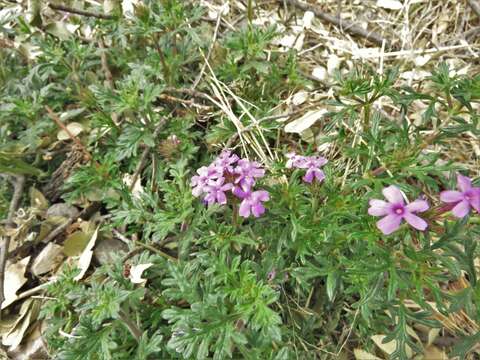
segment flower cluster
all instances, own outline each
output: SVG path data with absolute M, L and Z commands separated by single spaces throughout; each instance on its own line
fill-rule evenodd
M 302 179 L 307 183 L 311 183 L 315 180 L 320 183 L 324 180 L 325 176 L 324 172 L 320 169 L 329 161 L 323 157 L 315 156 L 306 156 L 298 155 L 294 153 L 288 153 L 287 156 L 288 160 L 285 167 L 289 168 L 306 169 L 306 172 Z
M 397 186 L 392 185 L 382 190 L 382 192 L 387 201 L 376 199 L 370 199 L 368 213 L 373 216 L 383 216 L 383 218 L 377 222 L 377 227 L 386 235 L 391 234 L 399 228 L 403 220 L 416 229 L 423 231 L 428 227 L 427 222 L 415 214 L 429 209 L 428 203 L 422 199 L 418 199 L 412 202 L 406 204 L 406 197 Z M 460 191 L 449 190 L 441 192 L 440 197 L 441 201 L 452 204 L 452 214 L 459 219 L 467 216 L 472 207 L 480 214 L 480 187 L 473 187 L 471 181 L 468 177 L 459 174 L 457 177 L 457 186 Z
M 254 191 L 256 180 L 264 176 L 265 171 L 258 162 L 241 159 L 236 155 L 225 149 L 209 166 L 203 166 L 197 170 L 197 174 L 191 178 L 192 194 L 197 197 L 203 196 L 204 202 L 209 205 L 216 203 L 223 205 L 227 203 L 227 196 L 226 192 L 231 191 L 233 195 L 242 200 L 239 209 L 239 215 L 246 218 L 252 215 L 255 217 L 261 216 L 265 211 L 263 203 L 269 200 L 269 193 L 264 190 L 260 190 Z

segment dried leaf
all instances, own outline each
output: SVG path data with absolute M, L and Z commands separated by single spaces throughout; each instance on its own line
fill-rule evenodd
M 26 283 L 27 279 L 24 275 L 27 266 L 30 260 L 30 256 L 19 261 L 19 262 L 8 265 L 5 274 L 4 289 L 5 299 L 1 307 L 3 309 L 15 301 L 17 297 L 16 294 L 19 289 Z
M 390 10 L 399 10 L 403 8 L 403 4 L 400 1 L 396 0 L 377 0 L 377 4 L 376 2 L 377 7 L 379 7 Z
M 82 124 L 76 122 L 72 122 L 65 126 L 74 137 L 78 135 L 84 130 Z M 57 135 L 57 139 L 62 141 L 70 139 L 70 135 L 64 130 L 63 129 L 59 131 Z
M 384 338 L 387 337 L 384 335 L 375 335 L 371 337 L 372 341 L 384 352 L 389 355 L 393 353 L 396 349 L 397 345 L 396 339 L 391 341 L 386 343 L 382 343 Z M 409 359 L 413 354 L 411 349 L 407 344 L 406 348 L 406 352 Z
M 32 323 L 37 319 L 40 309 L 40 302 L 32 299 L 27 299 L 23 305 L 22 303 L 21 314 L 23 310 L 23 314 L 17 324 L 13 330 L 3 337 L 2 342 L 4 346 L 10 346 L 10 351 L 16 349 L 20 344 L 27 330 Z
M 90 265 L 93 254 L 93 248 L 95 245 L 96 240 L 98 235 L 98 227 L 93 234 L 90 240 L 79 259 L 78 264 L 79 270 L 80 268 L 80 273 L 73 280 L 77 281 L 81 280 L 84 276 Z
M 309 95 L 307 92 L 302 90 L 293 95 L 292 100 L 293 105 L 300 105 L 302 104 L 308 99 Z
M 321 81 L 323 81 L 327 79 L 328 73 L 326 68 L 322 66 L 317 66 L 319 67 L 315 67 L 312 72 L 312 76 Z
M 381 360 L 380 358 L 364 350 L 360 349 L 356 348 L 358 349 L 354 349 L 354 355 L 356 360 Z
M 48 202 L 43 194 L 37 189 L 33 187 L 30 190 L 30 197 L 31 207 L 41 210 L 46 210 L 48 207 Z
M 49 24 L 45 26 L 45 31 L 49 33 L 54 36 L 58 37 L 61 40 L 68 40 L 72 35 L 72 33 L 63 21 L 57 21 Z
M 64 254 L 68 256 L 77 256 L 82 253 L 88 243 L 91 237 L 86 233 L 82 231 L 77 231 L 72 234 L 65 240 L 63 250 Z
M 131 267 L 130 272 L 129 278 L 133 284 L 141 284 L 146 282 L 148 280 L 141 277 L 144 271 L 149 268 L 154 264 L 152 263 L 144 263 L 146 264 L 141 264 L 135 265 Z
M 327 62 L 327 69 L 328 75 L 332 75 L 336 69 L 337 70 L 339 67 L 341 62 L 340 58 L 336 55 L 335 54 L 331 54 L 328 59 Z
M 63 247 L 54 243 L 48 243 L 38 255 L 35 259 L 32 265 L 31 269 L 32 273 L 36 276 L 46 273 L 56 268 L 61 262 L 63 258 L 63 254 L 62 253 Z
M 423 360 L 448 360 L 448 358 L 444 351 L 432 345 L 429 345 L 425 350 L 423 356 Z
M 301 133 L 305 130 L 309 128 L 318 120 L 328 112 L 326 109 L 317 110 L 309 111 L 304 115 L 298 119 L 295 120 L 289 123 L 285 126 L 285 132 L 290 133 Z

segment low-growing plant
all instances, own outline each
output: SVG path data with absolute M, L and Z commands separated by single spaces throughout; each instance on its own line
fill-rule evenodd
M 42 185 L 62 159 L 56 125 L 44 110 L 45 105 L 62 114 L 61 121 L 77 119 L 83 130 L 73 137 L 82 141 L 92 159 L 79 165 L 65 183 L 63 199 L 80 207 L 93 202 L 101 205 L 99 238 L 108 239 L 120 235 L 129 247 L 127 253 L 115 254 L 78 280 L 78 266 L 68 262 L 49 288 L 40 314 L 47 324 L 46 341 L 54 359 L 333 359 L 360 348 L 374 355 L 376 344 L 391 344 L 390 358 L 403 359 L 423 353 L 426 341 L 416 334 L 415 328 L 447 330 L 457 340 L 449 355 L 465 357 L 479 340 L 480 288 L 477 281 L 480 227 L 480 180 L 475 172 L 462 165 L 455 154 L 455 141 L 467 132 L 479 138 L 478 109 L 480 76 L 454 76 L 447 65 L 440 64 L 422 89 L 399 86 L 397 67 L 379 74 L 366 66 L 359 66 L 347 74 L 337 73 L 331 97 L 315 104 L 329 110 L 311 129 L 307 140 L 282 132 L 283 125 L 275 116 L 264 118 L 283 96 L 313 83 L 299 72 L 294 52 L 267 55 L 266 51 L 277 34 L 274 28 L 245 26 L 218 39 L 197 90 L 190 88 L 206 60 L 210 42 L 203 34 L 202 14 L 189 1 L 146 1 L 136 8 L 132 17 L 90 18 L 81 24 L 98 29 L 91 42 L 70 35 L 63 42 L 17 15 L 18 32 L 27 32 L 42 53 L 24 67 L 9 61 L 5 65 L 18 75 L 14 80 L 2 71 L 0 119 L 0 172 L 28 174 L 32 183 Z M 428 104 L 422 114 L 412 121 L 412 107 L 418 99 Z M 386 101 L 399 111 L 385 112 L 377 103 Z M 458 315 L 474 326 L 459 326 L 452 321 Z M 116 77 L 111 87 L 106 70 Z M 192 99 L 183 95 L 198 92 Z

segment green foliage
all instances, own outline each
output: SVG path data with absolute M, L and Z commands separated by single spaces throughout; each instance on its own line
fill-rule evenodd
M 347 346 L 372 347 L 371 335 L 383 334 L 398 344 L 391 358 L 406 359 L 408 347 L 419 354 L 423 349 L 408 330 L 415 323 L 431 328 L 443 326 L 433 318 L 462 310 L 475 321 L 480 321 L 480 288 L 475 264 L 479 255 L 479 217 L 455 221 L 445 215 L 426 212 L 431 231 L 414 232 L 405 225 L 391 236 L 383 236 L 375 226 L 375 219 L 367 214 L 368 199 L 379 197 L 383 187 L 396 183 L 411 200 L 425 194 L 432 201 L 441 189 L 455 187 L 445 175 L 465 170 L 437 153 L 424 151 L 430 145 L 439 145 L 443 152 L 454 153 L 453 143 L 463 132 L 480 133 L 476 107 L 480 98 L 480 77 L 453 76 L 447 65 L 441 64 L 428 80 L 429 91 L 397 86 L 397 68 L 380 75 L 368 68 L 357 68 L 349 74 L 337 74 L 333 100 L 325 103 L 331 110 L 321 127 L 312 127 L 316 144 L 306 144 L 295 138 L 280 138 L 281 124 L 274 120 L 261 121 L 266 143 L 276 155 L 262 184 L 270 193 L 266 214 L 258 219 L 238 219 L 236 205 L 206 207 L 191 194 L 190 179 L 196 169 L 210 162 L 215 154 L 238 131 L 230 119 L 216 110 L 201 113 L 193 106 L 180 105 L 191 98 L 168 90 L 189 89 L 203 65 L 214 29 L 200 20 L 203 14 L 193 2 L 167 0 L 143 2 L 129 20 L 118 13 L 113 20 L 74 17 L 73 22 L 96 28 L 96 36 L 88 41 L 72 34 L 63 39 L 28 22 L 23 15 L 13 16 L 11 36 L 29 36 L 28 45 L 41 51 L 34 59 L 3 47 L 0 52 L 5 68 L 0 69 L 0 173 L 27 174 L 39 186 L 65 158 L 62 148 L 70 149 L 70 140 L 58 142 L 56 126 L 43 109 L 48 104 L 64 122 L 79 121 L 85 130 L 77 136 L 92 154 L 92 161 L 77 168 L 67 182 L 64 200 L 79 203 L 99 201 L 106 216 L 101 235 L 107 237 L 111 228 L 123 229 L 124 236 L 134 239 L 129 250 L 136 249 L 127 260 L 119 256 L 90 272 L 83 281 L 74 281 L 75 269 L 65 267 L 58 281 L 51 286 L 41 315 L 48 321 L 47 340 L 50 352 L 58 359 L 321 359 L 340 352 L 339 335 L 350 334 Z M 269 52 L 277 29 L 239 24 L 238 29 L 219 36 L 198 91 L 210 94 L 212 73 L 233 91 L 256 119 L 264 117 L 292 92 L 310 84 L 300 73 L 295 53 Z M 326 180 L 320 185 L 303 184 L 299 171 L 286 169 L 283 158 L 288 149 L 283 143 L 312 154 L 315 145 L 329 144 L 334 154 L 325 168 Z M 152 263 L 142 276 L 149 281 L 141 285 L 132 283 L 126 273 L 130 266 Z M 478 339 L 478 335 L 457 332 L 464 339 L 452 352 L 464 356 Z M 380 98 L 386 98 L 401 110 L 396 118 L 376 107 Z M 410 121 L 411 107 L 417 99 L 428 105 L 418 121 Z M 132 191 L 123 176 L 137 173 L 142 190 Z M 253 125 L 237 102 L 229 104 L 246 127 Z M 105 54 L 115 82 L 111 88 L 100 55 Z M 461 291 L 452 291 L 447 285 L 463 279 L 469 286 Z M 0 214 L 6 211 L 8 199 L 1 195 Z M 136 173 L 146 148 L 149 152 L 140 172 Z M 211 106 L 205 99 L 192 99 L 195 103 Z M 22 56 L 20 61 L 10 61 L 10 55 Z M 179 96 L 171 103 L 165 94 Z M 101 37 L 107 48 L 97 46 Z M 242 156 L 243 147 L 233 144 Z

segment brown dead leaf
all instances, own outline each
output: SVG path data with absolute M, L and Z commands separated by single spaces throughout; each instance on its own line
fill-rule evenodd
M 448 356 L 446 355 L 444 351 L 432 345 L 429 345 L 425 350 L 423 355 L 423 360 L 448 360 Z
M 25 301 L 22 305 L 21 312 L 21 316 L 19 320 L 16 324 L 14 328 L 7 334 L 3 336 L 2 340 L 2 344 L 10 347 L 9 349 L 10 351 L 14 350 L 19 346 L 23 339 L 28 329 L 33 322 L 37 319 L 40 309 L 40 302 L 36 300 L 30 298 Z M 22 315 L 22 311 L 25 313 Z
M 5 299 L 1 307 L 3 309 L 5 308 L 15 301 L 17 296 L 16 294 L 19 289 L 26 283 L 27 279 L 24 275 L 27 266 L 30 260 L 30 255 L 16 263 L 10 264 L 7 267 L 5 274 L 4 289 Z
M 83 252 L 78 261 L 78 266 L 80 269 L 80 273 L 73 280 L 77 281 L 81 280 L 84 276 L 90 265 L 93 254 L 93 248 L 95 245 L 96 240 L 98 235 L 98 228 L 97 228 L 91 237 L 89 242 Z
M 37 256 L 34 261 L 31 268 L 32 273 L 36 276 L 41 275 L 50 271 L 57 267 L 61 262 L 63 258 L 63 254 L 62 253 L 63 247 L 54 243 L 48 243 L 43 249 Z

